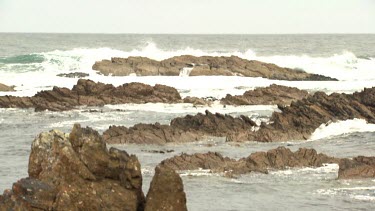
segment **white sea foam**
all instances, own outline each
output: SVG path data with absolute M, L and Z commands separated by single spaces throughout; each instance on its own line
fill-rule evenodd
M 370 124 L 365 121 L 366 120 L 360 119 L 353 119 L 351 120 L 341 121 L 324 124 L 323 124 L 318 128 L 316 129 L 312 135 L 311 134 L 310 140 L 316 140 L 326 138 L 328 138 L 340 135 L 353 133 L 356 132 L 371 132 L 375 131 L 375 124 Z
M 0 82 L 6 84 L 15 85 L 17 92 L 8 93 L 0 91 L 0 95 L 4 95 L 8 94 L 20 96 L 30 96 L 41 90 L 50 89 L 54 86 L 72 88 L 78 79 L 57 77 L 56 75 L 60 73 L 66 73 L 78 71 L 90 74 L 88 78 L 97 81 L 119 85 L 128 82 L 136 81 L 152 85 L 158 83 L 173 86 L 180 90 L 184 96 L 191 96 L 204 97 L 208 96 L 219 97 L 223 97 L 228 93 L 233 95 L 242 94 L 245 90 L 268 86 L 273 83 L 290 86 L 313 91 L 318 90 L 329 92 L 348 92 L 358 91 L 366 87 L 372 87 L 375 83 L 375 59 L 362 59 L 349 52 L 344 53 L 325 58 L 318 58 L 306 56 L 258 56 L 251 50 L 244 52 L 235 52 L 237 51 L 223 53 L 215 52 L 207 52 L 197 49 L 188 48 L 180 50 L 172 51 L 161 50 L 153 43 L 149 43 L 146 47 L 139 50 L 123 51 L 107 48 L 85 49 L 81 48 L 65 51 L 58 50 L 36 54 L 44 58 L 43 63 L 23 64 L 6 64 L 0 71 Z M 333 82 L 296 82 L 271 80 L 260 78 L 232 77 L 186 77 L 189 73 L 189 68 L 181 73 L 181 77 L 137 77 L 133 76 L 121 77 L 111 77 L 98 75 L 92 70 L 92 66 L 96 61 L 113 57 L 143 56 L 158 60 L 186 54 L 198 56 L 208 55 L 211 56 L 228 56 L 235 55 L 247 59 L 253 59 L 277 64 L 281 66 L 293 68 L 301 68 L 308 72 L 322 74 L 340 79 L 345 81 Z M 14 66 L 20 66 L 21 71 L 13 71 Z
M 284 170 L 274 171 L 270 171 L 269 173 L 273 175 L 288 175 L 306 173 L 314 173 L 323 174 L 334 173 L 338 172 L 338 170 L 339 166 L 336 164 L 332 164 L 326 163 L 328 164 L 323 164 L 323 166 L 321 167 L 311 168 L 313 167 L 297 168 L 292 168 Z

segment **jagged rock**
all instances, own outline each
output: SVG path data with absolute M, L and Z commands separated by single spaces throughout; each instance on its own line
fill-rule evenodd
M 272 84 L 271 86 L 262 88 L 257 88 L 253 90 L 246 91 L 243 95 L 233 96 L 228 94 L 225 98 L 221 99 L 221 103 L 225 105 L 270 105 L 274 104 L 285 105 L 289 105 L 293 101 L 302 99 L 308 96 L 308 92 L 306 91 L 295 88 L 278 85 Z
M 303 71 L 280 67 L 276 65 L 252 60 L 251 61 L 240 58 L 236 56 L 226 57 L 218 57 L 206 56 L 198 57 L 187 55 L 182 56 L 178 56 L 160 61 L 158 61 L 143 57 L 115 58 L 108 60 L 97 61 L 93 66 L 93 70 L 97 70 L 104 75 L 125 76 L 135 74 L 138 76 L 163 75 L 170 76 L 178 76 L 184 68 L 192 68 L 189 76 L 214 75 L 235 76 L 258 77 L 281 80 L 307 80 L 311 81 L 320 80 L 338 80 L 332 78 L 314 74 L 310 74 Z
M 0 92 L 4 92 L 15 91 L 14 88 L 14 86 L 8 86 L 4 84 L 0 83 Z
M 267 173 L 269 169 L 284 169 L 288 167 L 319 167 L 323 165 L 323 163 L 338 163 L 339 160 L 323 154 L 319 154 L 313 149 L 300 148 L 298 151 L 294 152 L 287 148 L 283 147 L 278 147 L 278 148 L 270 150 L 266 152 L 257 152 L 252 154 L 246 158 L 242 158 L 237 160 L 222 156 L 221 154 L 212 152 L 206 153 L 198 153 L 191 155 L 184 154 L 167 159 L 161 162 L 160 166 L 165 166 L 177 170 L 187 170 L 208 169 L 214 172 L 230 172 L 234 174 L 242 174 L 252 172 L 256 172 Z
M 155 169 L 155 174 L 150 185 L 149 191 L 147 195 L 146 202 L 145 211 L 183 211 L 187 210 L 186 203 L 186 196 L 184 191 L 182 179 L 180 177 L 175 171 L 167 167 L 163 167 L 157 166 Z
M 89 74 L 81 72 L 75 72 L 71 73 L 63 73 L 56 75 L 60 77 L 75 78 L 81 78 L 88 77 L 89 75 Z
M 77 106 L 102 106 L 106 104 L 115 104 L 136 103 L 138 104 L 151 102 L 154 103 L 176 103 L 182 101 L 178 91 L 174 88 L 162 85 L 158 85 L 152 86 L 140 83 L 131 83 L 116 87 L 109 84 L 97 83 L 90 80 L 79 79 L 77 83 L 72 89 L 54 87 L 52 91 L 42 91 L 31 97 L 0 96 L 0 107 L 5 108 L 35 108 L 36 111 L 50 110 L 51 111 L 61 111 L 74 109 Z
M 28 167 L 29 178 L 23 179 L 14 184 L 12 190 L 5 191 L 3 196 L 0 199 L 0 207 L 4 208 L 24 210 L 34 210 L 38 209 L 49 210 L 143 210 L 145 201 L 142 189 L 142 178 L 140 164 L 135 155 L 128 155 L 125 151 L 121 151 L 113 148 L 107 150 L 106 145 L 101 136 L 90 128 L 82 128 L 78 125 L 75 125 L 70 135 L 57 131 L 52 131 L 40 134 L 33 142 Z
M 357 118 L 364 119 L 370 123 L 375 123 L 375 87 L 371 88 L 366 88 L 361 92 L 356 92 L 352 94 L 341 94 L 335 93 L 328 95 L 322 92 L 316 92 L 315 94 L 301 100 L 292 102 L 290 106 L 279 106 L 279 109 L 283 112 L 274 112 L 270 120 L 271 124 L 261 124 L 260 129 L 256 131 L 246 134 L 248 137 L 239 136 L 239 141 L 247 140 L 248 141 L 258 141 L 265 142 L 278 141 L 303 140 L 308 139 L 315 130 L 322 124 L 339 120 L 345 120 Z M 236 134 L 232 134 L 227 140 L 237 141 Z
M 243 115 L 239 117 L 235 118 L 229 115 L 223 115 L 218 113 L 213 114 L 208 111 L 204 114 L 200 113 L 194 116 L 188 115 L 182 118 L 181 117 L 173 119 L 169 125 L 160 125 L 159 123 L 153 124 L 138 124 L 129 128 L 121 126 L 112 126 L 103 133 L 103 137 L 106 142 L 111 144 L 120 143 L 154 144 L 162 144 L 172 142 L 176 142 L 180 143 L 196 141 L 205 136 L 213 136 L 224 137 L 229 134 L 235 133 L 236 134 L 246 134 L 253 129 L 256 124 L 249 118 Z M 246 137 L 248 136 L 244 135 L 242 136 Z
M 343 159 L 340 161 L 339 168 L 339 172 L 338 177 L 341 179 L 345 179 L 366 178 L 374 178 L 375 176 L 375 157 L 371 157 L 359 156 L 352 159 Z
M 207 104 L 207 106 L 211 105 L 211 102 L 201 98 L 195 97 L 191 97 L 189 96 L 183 99 L 183 103 L 190 103 L 194 105 L 195 106 L 201 105 L 206 106 Z

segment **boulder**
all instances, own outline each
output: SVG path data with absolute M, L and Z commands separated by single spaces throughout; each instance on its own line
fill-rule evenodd
M 134 103 L 138 104 L 147 103 L 177 103 L 182 102 L 181 98 L 177 90 L 171 87 L 163 85 L 158 85 L 152 86 L 140 83 L 131 83 L 116 87 L 110 84 L 97 83 L 90 80 L 79 79 L 76 85 L 71 89 L 54 87 L 51 91 L 42 91 L 31 97 L 0 96 L 0 107 L 5 108 L 35 108 L 35 111 L 44 111 L 42 110 L 58 111 L 71 110 L 78 106 L 102 106 L 106 104 L 117 104 Z
M 233 95 L 228 94 L 225 98 L 221 99 L 221 103 L 225 105 L 277 105 L 277 104 L 285 106 L 290 104 L 293 101 L 300 100 L 308 96 L 308 92 L 303 90 L 298 90 L 300 89 L 273 84 L 271 86 L 262 88 L 257 88 L 253 90 L 246 91 L 243 95 L 231 96 Z
M 374 178 L 375 176 L 375 157 L 371 157 L 360 156 L 350 159 L 344 159 L 340 160 L 338 177 L 341 179 L 347 179 L 368 178 Z
M 243 59 L 236 56 L 224 57 L 219 57 L 207 56 L 197 57 L 188 55 L 174 57 L 160 61 L 158 61 L 143 57 L 113 58 L 109 60 L 96 61 L 92 68 L 105 75 L 122 76 L 127 76 L 133 74 L 140 76 L 160 75 L 171 76 L 178 76 L 184 68 L 193 68 L 190 72 L 190 76 L 210 76 L 214 75 L 235 76 L 256 77 L 260 77 L 279 80 L 307 80 L 312 81 L 321 80 L 325 81 L 338 80 L 320 75 L 307 73 L 303 71 L 287 68 L 283 68 L 273 64 L 250 60 Z
M 186 202 L 186 195 L 184 191 L 182 179 L 180 177 L 173 169 L 166 167 L 157 166 L 155 169 L 155 174 L 151 182 L 150 187 L 146 200 L 145 211 L 187 211 Z

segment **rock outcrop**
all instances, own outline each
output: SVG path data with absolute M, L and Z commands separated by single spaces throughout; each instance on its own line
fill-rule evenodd
M 176 170 L 187 170 L 208 169 L 214 172 L 221 172 L 225 173 L 229 172 L 233 174 L 243 174 L 251 172 L 256 172 L 267 173 L 269 169 L 280 170 L 289 167 L 319 167 L 323 165 L 323 163 L 337 163 L 339 160 L 324 154 L 319 154 L 313 149 L 300 148 L 298 151 L 294 152 L 287 148 L 283 147 L 278 147 L 278 148 L 270 150 L 266 152 L 257 152 L 252 154 L 246 158 L 242 158 L 237 160 L 222 156 L 221 154 L 212 152 L 204 153 L 198 153 L 191 155 L 184 154 L 167 159 L 162 161 L 160 165 Z
M 198 57 L 188 55 L 178 56 L 160 61 L 158 61 L 143 57 L 113 58 L 110 60 L 103 60 L 95 63 L 92 68 L 105 75 L 122 76 L 127 76 L 133 74 L 140 76 L 160 75 L 169 76 L 178 76 L 186 68 L 191 68 L 189 76 L 210 76 L 214 75 L 233 76 L 258 77 L 281 80 L 304 80 L 315 81 L 338 80 L 332 78 L 320 75 L 307 73 L 303 71 L 280 67 L 274 64 L 266 63 L 253 60 L 248 60 L 240 58 L 236 56 L 226 57 L 218 57 L 206 56 Z
M 81 72 L 74 72 L 72 73 L 64 73 L 58 74 L 56 75 L 60 77 L 75 78 L 81 78 L 88 77 L 89 75 L 89 74 Z
M 243 95 L 233 96 L 229 94 L 224 98 L 221 99 L 221 103 L 225 105 L 277 105 L 277 104 L 285 106 L 290 104 L 293 101 L 300 100 L 308 96 L 308 92 L 306 91 L 295 88 L 284 86 L 272 84 L 272 85 L 267 87 L 261 88 L 257 88 L 253 90 L 246 91 Z
M 190 115 L 173 119 L 169 125 L 162 125 L 158 123 L 154 124 L 138 124 L 129 128 L 121 126 L 112 126 L 102 134 L 104 139 L 107 143 L 115 144 L 126 143 L 149 144 L 163 144 L 172 142 L 176 142 L 180 143 L 196 141 L 205 136 L 211 136 L 224 137 L 230 134 L 246 134 L 251 131 L 256 124 L 249 118 L 243 115 L 239 117 L 235 118 L 229 115 L 223 115 L 218 113 L 213 114 L 208 111 L 204 114 L 200 113 L 194 116 Z
M 364 119 L 370 123 L 375 123 L 375 87 L 371 88 L 366 88 L 362 91 L 351 94 L 343 94 L 335 93 L 328 95 L 322 92 L 317 92 L 313 95 L 298 101 L 292 102 L 290 106 L 279 106 L 279 109 L 283 112 L 274 112 L 270 120 L 271 124 L 262 124 L 259 130 L 249 133 L 248 134 L 247 141 L 259 141 L 264 142 L 279 141 L 302 140 L 308 139 L 311 135 L 321 124 L 325 124 L 333 121 L 353 119 L 355 118 Z M 236 141 L 237 138 L 233 134 L 228 140 Z M 243 141 L 245 138 L 241 135 L 238 140 Z
M 78 106 L 102 106 L 106 104 L 145 103 L 173 103 L 182 102 L 181 98 L 177 90 L 171 87 L 163 85 L 158 85 L 152 86 L 140 83 L 131 83 L 116 87 L 110 84 L 97 83 L 90 80 L 79 79 L 76 85 L 71 89 L 54 87 L 52 91 L 42 91 L 31 97 L 0 96 L 0 107 L 5 108 L 35 108 L 36 111 L 50 110 L 51 111 L 58 111 L 71 110 Z
M 8 86 L 4 84 L 0 83 L 0 92 L 4 92 L 15 91 L 14 88 L 14 86 Z
M 138 211 L 147 210 L 186 210 L 186 199 L 181 178 L 171 168 L 157 168 L 146 202 L 142 189 L 142 177 L 140 163 L 135 155 L 130 155 L 126 152 L 113 148 L 108 149 L 101 136 L 95 131 L 90 128 L 81 128 L 80 125 L 75 125 L 70 135 L 54 130 L 47 133 L 42 133 L 33 141 L 28 168 L 29 177 L 18 181 L 13 186 L 11 190 L 6 190 L 0 197 L 0 210 L 130 210 Z
M 360 156 L 350 159 L 343 159 L 340 161 L 339 168 L 339 178 L 341 179 L 370 178 L 374 178 L 375 176 L 375 157 L 371 157 Z
M 146 202 L 145 211 L 187 211 L 186 202 L 186 196 L 184 191 L 182 179 L 180 177 L 174 170 L 167 167 L 163 167 L 157 166 L 155 169 L 155 174 L 150 185 L 149 191 L 147 195 Z

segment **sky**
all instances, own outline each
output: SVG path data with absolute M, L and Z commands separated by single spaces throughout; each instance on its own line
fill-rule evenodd
M 61 33 L 150 33 L 163 34 L 167 33 L 178 34 L 279 34 L 302 33 L 375 33 L 375 0 L 0 0 L 0 32 L 38 32 Z

